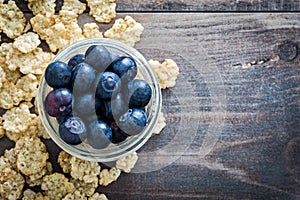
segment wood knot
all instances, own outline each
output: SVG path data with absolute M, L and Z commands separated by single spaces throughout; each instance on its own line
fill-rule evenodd
M 294 60 L 298 55 L 298 45 L 296 43 L 292 42 L 288 42 L 284 44 L 283 43 L 280 47 L 279 45 L 279 56 L 281 60 L 289 62 Z

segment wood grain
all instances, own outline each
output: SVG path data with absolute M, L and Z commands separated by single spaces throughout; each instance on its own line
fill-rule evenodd
M 249 11 L 269 11 L 267 12 L 276 11 L 300 11 L 300 2 L 295 0 L 236 0 L 131 0 L 133 1 L 125 0 L 117 0 L 117 8 L 116 8 L 118 12 L 151 12 L 155 11 L 164 12 L 183 12 L 187 11 L 200 12 L 216 12 Z M 29 12 L 26 1 L 18 0 L 16 2 L 21 9 L 25 11 Z M 61 6 L 63 1 L 56 1 L 60 3 L 56 7 L 57 11 Z M 81 1 L 86 3 L 86 0 Z
M 287 62 L 279 57 L 282 45 L 291 42 L 300 46 L 300 22 L 298 13 L 172 13 L 151 13 L 121 12 L 118 17 L 131 15 L 146 28 L 141 40 L 135 47 L 148 59 L 157 59 L 162 61 L 166 58 L 172 58 L 179 64 L 180 72 L 176 87 L 163 91 L 163 108 L 167 121 L 167 126 L 161 135 L 152 137 L 149 141 L 139 152 L 142 156 L 140 162 L 147 162 L 147 173 L 122 174 L 118 181 L 106 187 L 99 187 L 98 191 L 107 194 L 109 199 L 236 199 L 300 199 L 299 159 L 300 123 L 300 57 L 296 55 L 294 59 Z M 144 11 L 176 11 L 189 10 L 184 6 L 191 4 L 194 11 L 222 9 L 222 3 L 213 2 L 208 6 L 208 1 L 190 1 L 182 5 L 174 3 L 169 9 L 165 6 L 154 8 L 149 7 L 150 3 L 140 2 L 141 7 L 128 5 L 137 5 L 137 1 L 119 3 L 123 11 L 139 11 L 140 7 Z M 61 170 L 56 161 L 56 156 L 60 150 L 51 140 L 45 141 L 56 172 Z M 5 139 L 1 139 L 0 156 L 6 147 L 10 147 L 14 144 Z M 93 19 L 86 13 L 78 18 L 81 25 Z M 249 3 L 250 8 L 265 1 L 243 1 Z M 272 5 L 275 9 L 267 8 L 271 10 L 276 10 L 276 5 L 283 4 L 275 0 Z M 103 32 L 111 25 L 100 25 Z M 226 11 L 232 8 L 224 6 Z M 167 0 L 161 5 L 168 5 Z M 139 163 L 137 167 L 146 164 Z M 296 1 L 285 1 L 291 3 Z
M 133 174 L 121 177 L 120 181 L 107 187 L 100 189 L 114 199 L 247 199 L 296 199 L 299 195 L 299 146 L 295 142 L 299 141 L 300 119 L 299 105 L 300 99 L 299 57 L 290 62 L 285 62 L 278 57 L 281 44 L 291 41 L 299 45 L 299 16 L 294 14 L 152 14 L 133 14 L 134 18 L 143 24 L 145 29 L 142 39 L 136 46 L 148 59 L 155 58 L 162 60 L 166 58 L 173 58 L 179 64 L 181 71 L 177 86 L 164 92 L 164 109 L 168 122 L 168 126 L 160 136 L 152 139 L 141 151 L 155 150 L 165 147 L 180 130 L 194 138 L 189 147 L 183 155 L 175 150 L 154 160 L 163 162 L 171 157 L 181 155 L 173 164 L 155 172 Z M 211 130 L 219 130 L 218 141 L 207 155 L 202 155 L 208 150 L 202 147 Z M 183 123 L 184 127 L 178 127 L 184 117 L 189 117 L 190 123 Z M 184 102 L 195 102 L 187 106 Z M 185 144 L 178 143 L 178 149 Z

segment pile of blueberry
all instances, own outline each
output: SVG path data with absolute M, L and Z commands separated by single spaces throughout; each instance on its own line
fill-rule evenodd
M 115 55 L 102 45 L 92 45 L 86 50 L 85 54 L 78 54 L 74 56 L 66 63 L 60 61 L 56 61 L 49 64 L 45 72 L 45 79 L 48 85 L 53 88 L 47 95 L 45 101 L 45 110 L 51 116 L 56 118 L 59 124 L 59 133 L 62 139 L 67 143 L 73 145 L 77 145 L 86 140 L 93 148 L 100 149 L 107 147 L 111 143 L 119 143 L 125 140 L 129 136 L 137 135 L 143 130 L 146 125 L 147 119 L 145 109 L 151 98 L 152 94 L 152 90 L 148 83 L 144 80 L 136 78 L 137 72 L 137 66 L 135 61 L 132 57 Z

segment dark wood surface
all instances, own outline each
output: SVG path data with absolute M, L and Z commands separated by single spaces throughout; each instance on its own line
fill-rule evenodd
M 167 120 L 167 126 L 160 135 L 152 137 L 149 141 L 139 152 L 141 156 L 135 172 L 130 174 L 122 174 L 118 181 L 106 187 L 100 187 L 99 191 L 105 193 L 109 199 L 259 199 L 300 199 L 300 65 L 299 47 L 300 43 L 300 13 L 284 13 L 271 11 L 299 11 L 299 1 L 267 1 L 263 0 L 235 1 L 198 1 L 194 0 L 182 1 L 174 0 L 130 1 L 118 0 L 118 18 L 130 14 L 145 27 L 141 41 L 135 46 L 148 59 L 157 59 L 162 61 L 166 58 L 172 58 L 179 64 L 180 72 L 176 87 L 163 91 L 163 111 Z M 50 141 L 45 141 L 51 153 L 50 158 L 54 164 L 59 148 Z M 3 149 L 14 145 L 5 138 L 1 140 L 0 150 L 2 154 Z M 86 13 L 79 17 L 80 24 L 94 20 Z M 224 13 L 221 11 L 250 11 L 252 10 L 269 12 L 255 13 Z M 26 5 L 18 1 L 21 8 L 26 11 Z M 111 24 L 100 26 L 104 32 Z M 200 11 L 218 11 L 213 13 L 205 13 Z M 53 169 L 60 171 L 59 167 L 55 165 Z M 62 1 L 56 0 L 60 6 Z

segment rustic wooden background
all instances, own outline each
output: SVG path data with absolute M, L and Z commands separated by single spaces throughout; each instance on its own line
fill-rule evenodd
M 141 40 L 136 46 L 148 59 L 158 59 L 162 61 L 166 58 L 172 58 L 178 63 L 181 72 L 176 87 L 163 91 L 163 110 L 167 119 L 167 126 L 159 136 L 155 136 L 140 150 L 142 157 L 141 161 L 148 164 L 143 174 L 138 167 L 136 173 L 122 174 L 118 181 L 106 187 L 100 187 L 99 191 L 105 193 L 109 199 L 272 199 L 300 199 L 300 66 L 299 47 L 300 41 L 300 2 L 296 0 L 186 0 L 117 0 L 118 17 L 131 15 L 146 28 Z M 46 141 L 47 145 L 51 152 L 51 159 L 54 163 L 60 149 L 50 141 Z M 93 20 L 86 12 L 78 19 L 81 24 Z M 27 17 L 31 16 L 24 1 L 16 0 L 21 9 L 27 12 Z M 0 150 L 14 145 L 4 138 Z M 103 32 L 112 25 L 100 25 Z M 58 10 L 63 0 L 57 0 Z M 55 170 L 60 171 L 59 166 L 54 166 Z M 3 36 L 3 41 L 9 40 Z

